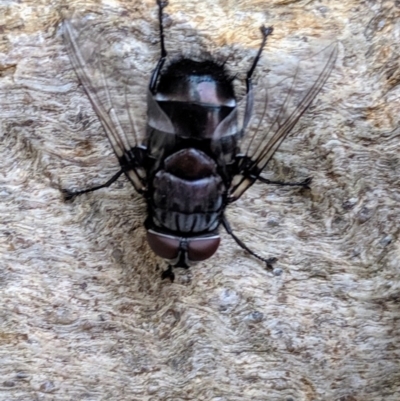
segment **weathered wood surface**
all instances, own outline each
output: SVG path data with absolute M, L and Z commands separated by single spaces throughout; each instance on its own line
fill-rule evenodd
M 58 30 L 58 1 L 8 1 L 0 3 L 0 216 L 1 273 L 0 278 L 0 400 L 277 400 L 396 401 L 400 400 L 399 222 L 400 210 L 399 153 L 400 67 L 400 6 L 398 1 L 218 1 L 192 2 L 173 0 L 167 10 L 168 47 L 172 54 L 193 49 L 199 35 L 210 51 L 222 47 L 220 54 L 230 56 L 231 69 L 243 75 L 259 43 L 258 26 L 263 22 L 275 28 L 257 77 L 267 70 L 269 56 L 287 51 L 286 43 L 297 38 L 340 40 L 340 54 L 334 74 L 315 104 L 271 164 L 271 175 L 283 179 L 314 177 L 311 191 L 254 185 L 228 212 L 231 223 L 241 237 L 262 255 L 278 257 L 283 274 L 277 277 L 265 271 L 260 263 L 242 252 L 226 234 L 216 257 L 187 271 L 178 271 L 176 283 L 162 282 L 156 266 L 163 264 L 150 252 L 144 237 L 145 204 L 124 178 L 112 187 L 64 204 L 59 187 L 80 188 L 105 180 L 119 168 L 102 129 L 72 70 Z M 96 12 L 122 39 L 139 32 L 142 71 L 150 71 L 159 55 L 155 1 L 115 1 L 75 3 L 80 12 Z M 144 111 L 142 103 L 134 106 Z

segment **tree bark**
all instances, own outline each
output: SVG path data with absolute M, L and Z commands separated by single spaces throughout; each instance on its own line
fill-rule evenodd
M 73 70 L 60 31 L 60 9 L 94 17 L 99 23 L 96 34 L 127 46 L 135 56 L 114 48 L 139 68 L 130 74 L 142 88 L 131 100 L 139 127 L 146 119 L 145 87 L 159 55 L 156 1 L 72 2 L 11 0 L 0 5 L 0 211 L 1 299 L 0 348 L 1 400 L 163 400 L 396 401 L 400 400 L 399 235 L 400 6 L 398 1 L 232 1 L 228 0 L 193 2 L 171 0 L 165 11 L 165 36 L 170 58 L 212 56 L 226 64 L 241 92 L 244 77 L 260 43 L 260 24 L 275 27 L 254 77 L 256 94 L 263 94 L 262 81 L 302 57 L 301 45 L 321 50 L 323 44 L 338 42 L 339 54 L 334 71 L 318 97 L 269 164 L 265 177 L 295 182 L 313 176 L 311 191 L 257 183 L 226 211 L 235 233 L 259 255 L 279 258 L 275 265 L 280 275 L 268 272 L 260 262 L 245 253 L 224 233 L 216 256 L 187 270 L 177 269 L 174 283 L 159 278 L 165 262 L 153 255 L 147 244 L 143 224 L 147 211 L 143 200 L 124 177 L 110 187 L 64 203 L 60 189 L 81 189 L 104 182 L 120 169 L 98 119 Z

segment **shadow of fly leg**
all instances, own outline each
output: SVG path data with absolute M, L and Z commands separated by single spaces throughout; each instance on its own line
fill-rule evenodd
M 66 189 L 62 189 L 62 192 L 66 201 L 74 199 L 75 197 L 85 193 L 92 192 L 102 188 L 108 187 L 112 184 L 122 175 L 123 171 L 121 168 L 111 179 L 109 179 L 106 183 L 88 189 L 77 191 L 71 191 Z
M 247 247 L 233 232 L 225 216 L 223 215 L 222 219 L 222 223 L 224 227 L 227 232 L 235 241 L 240 247 L 246 251 L 251 255 L 260 260 L 266 264 L 266 269 L 270 271 L 273 271 L 274 269 L 272 265 L 277 261 L 277 258 L 264 258 L 260 256 L 256 253 Z
M 171 282 L 174 282 L 175 276 L 174 272 L 173 271 L 172 265 L 168 265 L 168 269 L 162 272 L 161 277 L 162 280 L 169 278 Z
M 300 186 L 306 189 L 310 189 L 310 187 L 309 185 L 312 181 L 312 177 L 310 177 L 300 182 L 294 182 L 292 183 L 280 181 L 273 181 L 262 177 L 258 177 L 257 180 L 263 183 L 276 185 L 285 186 Z

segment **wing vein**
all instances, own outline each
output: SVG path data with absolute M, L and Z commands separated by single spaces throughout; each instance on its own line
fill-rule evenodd
M 272 125 L 277 124 L 279 128 L 265 146 L 260 148 L 257 152 L 257 156 L 252 158 L 253 163 L 252 168 L 256 167 L 260 172 L 264 169 L 288 134 L 289 134 L 301 117 L 309 107 L 316 96 L 320 91 L 328 78 L 333 68 L 337 53 L 337 46 L 335 45 L 334 49 L 331 53 L 329 58 L 323 69 L 317 79 L 314 83 L 298 106 L 294 109 L 290 115 L 282 125 L 279 124 L 279 117 L 281 116 L 290 96 L 290 91 L 288 94 L 278 116 Z M 297 71 L 291 89 L 291 91 L 297 78 Z M 265 139 L 265 134 L 263 139 Z

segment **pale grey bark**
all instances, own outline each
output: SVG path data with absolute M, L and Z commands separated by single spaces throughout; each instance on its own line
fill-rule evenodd
M 340 41 L 340 53 L 334 73 L 316 102 L 276 155 L 267 176 L 282 179 L 313 178 L 311 192 L 256 184 L 228 211 L 228 217 L 237 234 L 262 256 L 276 256 L 283 275 L 270 275 L 258 261 L 243 253 L 225 233 L 217 256 L 186 271 L 177 271 L 176 283 L 162 282 L 156 265 L 164 266 L 148 249 L 142 225 L 146 211 L 144 203 L 124 178 L 107 190 L 83 196 L 70 204 L 63 203 L 59 187 L 82 188 L 105 181 L 119 168 L 100 125 L 74 74 L 57 28 L 59 1 L 3 1 L 0 7 L 0 216 L 0 297 L 0 400 L 277 400 L 396 401 L 400 399 L 399 252 L 399 214 L 400 6 L 398 1 L 213 1 L 191 2 L 171 0 L 167 12 L 168 47 L 172 55 L 199 53 L 205 48 L 224 57 L 230 56 L 229 65 L 242 78 L 258 46 L 261 22 L 275 27 L 256 78 L 267 72 L 268 60 L 288 51 L 299 37 L 312 42 Z M 91 10 L 120 37 L 135 37 L 143 73 L 149 72 L 156 62 L 158 49 L 156 9 L 153 1 L 132 3 L 121 0 L 102 4 L 74 2 L 68 4 L 83 14 Z M 140 102 L 140 93 L 134 107 L 144 116 L 146 106 Z

